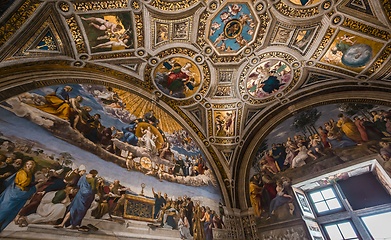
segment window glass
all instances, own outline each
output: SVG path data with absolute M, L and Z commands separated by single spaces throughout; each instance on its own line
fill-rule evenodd
M 374 215 L 363 217 L 362 218 L 363 221 L 370 233 L 374 239 L 382 239 L 386 240 L 391 239 L 390 222 L 391 224 L 391 212 L 386 212 L 388 213 L 385 213 Z
M 349 222 L 345 222 L 347 223 L 338 224 L 338 226 L 340 229 L 342 233 L 342 235 L 346 238 L 353 238 L 357 237 L 350 223 Z
M 336 225 L 332 225 L 330 226 L 326 226 L 325 228 L 327 232 L 330 239 L 333 240 L 339 240 L 343 239 L 341 234 Z
M 341 209 L 342 207 L 332 187 L 330 187 L 310 193 L 309 195 L 314 205 L 317 212 L 320 213 L 326 213 L 333 210 Z
M 341 206 L 338 200 L 334 198 L 335 199 L 328 200 L 326 201 L 328 206 L 330 209 L 331 210 L 337 209 L 341 208 Z
M 319 192 L 311 193 L 310 196 L 314 202 L 317 202 L 323 200 L 323 198 L 320 192 L 318 191 Z
M 352 226 L 351 222 L 342 222 L 340 223 L 332 224 L 325 226 L 325 229 L 330 240 L 358 240 L 358 237 L 355 231 Z
M 334 198 L 335 196 L 335 195 L 332 189 L 330 188 L 322 191 L 321 192 L 322 194 L 325 199 L 327 199 Z

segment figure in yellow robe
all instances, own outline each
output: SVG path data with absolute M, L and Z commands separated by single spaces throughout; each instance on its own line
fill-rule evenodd
M 345 135 L 353 141 L 359 144 L 363 142 L 362 141 L 361 135 L 357 127 L 351 119 L 347 117 L 344 117 L 343 114 L 339 114 L 338 116 L 340 120 L 337 122 L 337 126 L 341 128 L 341 129 L 345 134 Z
M 55 92 L 52 93 L 45 96 L 45 98 L 47 102 L 47 104 L 40 106 L 33 106 L 41 110 L 66 120 L 69 120 L 69 117 L 72 111 L 71 107 L 69 104 L 69 97 L 68 92 L 72 91 L 72 87 L 68 86 L 63 87 L 65 88 L 57 88 Z
M 193 228 L 193 239 L 196 240 L 205 240 L 205 234 L 204 230 L 203 225 L 201 222 L 202 216 L 200 204 L 198 201 L 196 204 L 194 213 L 193 218 L 194 223 Z
M 255 183 L 256 179 L 255 178 L 250 182 L 249 186 L 251 205 L 252 205 L 255 217 L 257 217 L 261 215 L 262 209 L 261 204 L 261 200 L 262 194 L 261 196 L 262 188 Z

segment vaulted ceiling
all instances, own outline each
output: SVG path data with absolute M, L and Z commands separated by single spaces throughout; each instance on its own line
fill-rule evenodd
M 391 78 L 389 56 L 391 49 L 391 0 L 314 0 L 310 1 L 262 0 L 223 1 L 219 0 L 147 0 L 63 1 L 7 0 L 0 3 L 0 100 L 4 100 L 17 94 L 45 86 L 69 83 L 91 83 L 112 86 L 151 100 L 151 105 L 172 116 L 188 131 L 201 147 L 216 175 L 227 206 L 244 209 L 248 207 L 245 196 L 251 160 L 263 138 L 279 123 L 297 112 L 314 106 L 341 101 L 367 101 L 380 104 L 390 102 L 390 82 Z M 162 72 L 168 73 L 179 65 L 192 73 L 180 90 L 161 81 Z M 127 99 L 128 107 L 136 112 L 147 106 L 139 106 L 131 99 Z M 228 121 L 233 121 L 228 130 L 220 131 Z M 168 124 L 167 129 L 175 130 L 177 126 Z

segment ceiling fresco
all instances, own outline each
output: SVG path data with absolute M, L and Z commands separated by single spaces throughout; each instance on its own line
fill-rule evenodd
M 36 90 L 58 86 L 75 85 L 106 114 L 129 124 L 138 119 L 140 127 L 136 135 L 149 126 L 157 138 L 156 147 L 161 150 L 178 134 L 182 145 L 187 139 L 198 148 L 194 150 L 204 158 L 216 183 L 220 186 L 222 200 L 227 207 L 246 209 L 252 206 L 248 198 L 251 166 L 258 148 L 272 130 L 285 120 L 302 111 L 312 104 L 319 105 L 352 99 L 357 102 L 369 100 L 378 105 L 386 105 L 389 94 L 391 66 L 389 56 L 391 52 L 391 1 L 387 0 L 275 0 L 245 0 L 239 1 L 207 0 L 151 0 L 75 1 L 71 0 L 53 1 L 17 0 L 0 3 L 0 101 L 7 101 L 20 94 L 33 91 L 43 99 L 47 92 Z M 140 122 L 151 109 L 154 113 L 160 124 L 148 126 Z M 123 114 L 122 110 L 131 113 L 132 117 Z M 167 177 L 169 182 L 176 182 L 175 178 Z M 110 99 L 104 96 L 115 92 Z M 366 94 L 354 95 L 360 91 Z

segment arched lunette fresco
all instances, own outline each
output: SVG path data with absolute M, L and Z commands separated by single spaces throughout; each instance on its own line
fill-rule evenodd
M 2 102 L 0 111 L 3 124 L 1 125 L 2 141 L 1 153 L 8 162 L 6 174 L 18 172 L 17 168 L 30 161 L 34 160 L 38 173 L 34 175 L 43 182 L 51 181 L 46 174 L 53 178 L 64 179 L 67 184 L 73 181 L 71 175 L 86 170 L 91 172 L 87 177 L 94 178 L 101 188 L 91 185 L 103 194 L 106 187 L 111 191 L 117 188 L 116 201 L 110 207 L 101 199 L 92 203 L 89 214 L 96 218 L 118 215 L 122 217 L 149 220 L 159 217 L 159 209 L 171 209 L 178 214 L 184 202 L 188 203 L 192 199 L 204 205 L 208 204 L 218 212 L 218 203 L 221 199 L 216 180 L 196 143 L 184 129 L 164 111 L 151 102 L 137 95 L 123 90 L 95 84 L 68 84 L 47 87 L 20 94 Z M 32 216 L 28 210 L 23 211 L 16 218 L 16 222 L 22 226 L 31 223 L 54 221 L 64 212 L 59 211 L 53 219 L 42 218 L 40 211 Z M 131 198 L 141 198 L 150 203 L 151 208 L 138 211 L 141 215 L 132 211 L 134 207 Z M 167 221 L 162 224 L 176 228 L 175 221 Z M 68 186 L 64 191 L 69 194 L 76 189 Z M 10 207 L 10 216 L 19 211 Z M 5 193 L 10 191 L 8 187 L 3 189 Z M 167 193 L 161 196 L 158 192 Z M 181 196 L 177 196 L 179 191 Z

